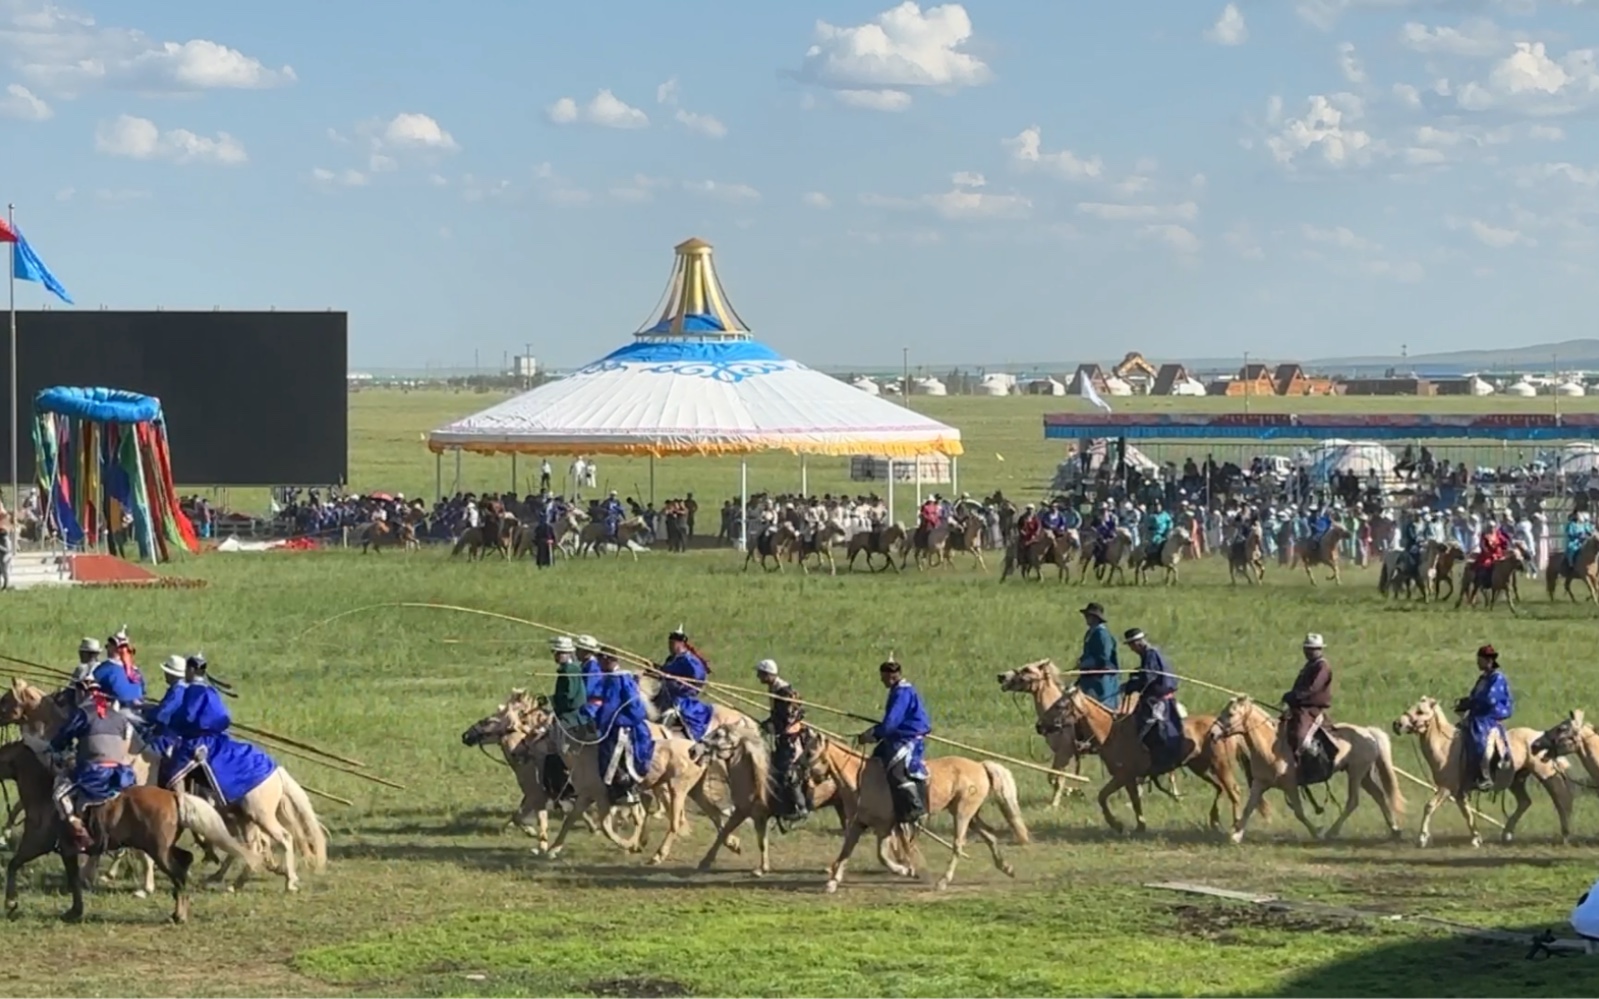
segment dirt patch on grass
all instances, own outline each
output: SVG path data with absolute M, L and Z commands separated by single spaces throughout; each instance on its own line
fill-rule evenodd
M 674 980 L 659 978 L 637 977 L 596 980 L 582 985 L 581 991 L 594 996 L 619 999 L 678 999 L 691 996 L 692 992 L 687 986 Z
M 1185 935 L 1222 944 L 1247 942 L 1238 934 L 1247 930 L 1265 930 L 1280 932 L 1369 934 L 1373 928 L 1361 920 L 1322 916 L 1254 905 L 1178 905 L 1172 911 L 1178 929 Z

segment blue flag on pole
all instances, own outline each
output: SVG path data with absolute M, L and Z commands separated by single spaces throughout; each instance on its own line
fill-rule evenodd
M 13 254 L 13 274 L 16 279 L 40 283 L 50 292 L 67 304 L 75 304 L 71 296 L 60 282 L 46 266 L 23 236 L 20 230 L 16 230 Z

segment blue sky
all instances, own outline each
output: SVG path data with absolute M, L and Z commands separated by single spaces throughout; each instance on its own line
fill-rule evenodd
M 351 312 L 351 362 L 368 367 L 489 364 L 527 344 L 553 365 L 575 365 L 616 347 L 646 319 L 668 276 L 672 245 L 693 234 L 711 240 L 733 303 L 762 339 L 814 366 L 897 365 L 904 345 L 916 363 L 1003 363 L 1147 355 L 1301 358 L 1507 346 L 1590 335 L 1599 241 L 1599 0 L 1151 0 L 888 5 L 887 1 L 548 4 L 502 0 L 242 4 L 0 0 L 0 194 L 17 204 L 19 226 L 84 308 L 339 308 Z M 19 286 L 20 306 L 46 304 L 38 286 Z

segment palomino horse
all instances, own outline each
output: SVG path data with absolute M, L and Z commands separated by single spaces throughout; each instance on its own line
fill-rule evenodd
M 175 906 L 171 919 L 177 923 L 186 922 L 189 914 L 188 877 L 193 855 L 175 844 L 184 830 L 255 870 L 257 858 L 231 836 L 222 818 L 210 804 L 196 796 L 138 784 L 114 798 L 86 810 L 83 819 L 93 842 L 91 856 L 129 847 L 144 853 L 172 881 Z M 85 912 L 78 854 L 53 802 L 53 775 L 38 756 L 37 749 L 20 740 L 0 747 L 0 778 L 16 782 L 25 815 L 24 832 L 6 869 L 5 906 L 9 918 L 18 917 L 17 875 L 25 864 L 51 851 L 61 855 L 72 897 L 71 907 L 61 918 L 72 923 L 80 920 Z
M 1575 603 L 1577 598 L 1572 592 L 1572 582 L 1580 577 L 1588 589 L 1588 600 L 1599 604 L 1599 533 L 1585 539 L 1575 559 L 1568 567 L 1565 549 L 1561 549 L 1551 552 L 1545 571 L 1546 586 L 1549 598 L 1552 602 L 1556 597 L 1557 584 L 1563 580 L 1566 595 Z
M 641 517 L 629 517 L 618 523 L 615 538 L 607 536 L 605 523 L 592 522 L 581 528 L 577 553 L 580 556 L 586 552 L 591 552 L 598 558 L 601 545 L 610 544 L 615 546 L 615 555 L 619 556 L 625 547 L 637 562 L 637 550 L 633 547 L 635 539 L 648 533 L 647 526 Z
M 687 829 L 686 804 L 691 797 L 720 830 L 722 810 L 704 789 L 705 764 L 696 759 L 694 744 L 652 723 L 654 749 L 649 767 L 636 788 L 641 793 L 652 793 L 664 806 L 669 826 L 661 844 L 648 863 L 657 866 L 669 858 L 672 846 Z M 551 859 L 558 857 L 574 824 L 591 809 L 599 808 L 604 815 L 615 810 L 604 777 L 608 761 L 601 761 L 597 742 L 564 741 L 562 752 L 577 798 L 544 856 Z M 601 823 L 601 831 L 617 845 L 630 852 L 642 851 L 648 816 L 640 817 L 635 837 L 631 841 L 620 838 L 607 820 Z M 537 708 L 528 714 L 529 738 L 539 739 L 554 731 L 555 716 Z M 637 806 L 632 806 L 633 813 L 638 816 Z M 729 849 L 736 849 L 730 840 Z
M 1236 584 L 1237 577 L 1242 576 L 1249 584 L 1264 583 L 1264 549 L 1262 529 L 1258 523 L 1250 527 L 1246 535 L 1234 539 L 1228 546 L 1229 583 Z
M 982 516 L 975 513 L 969 513 L 964 518 L 954 519 L 949 523 L 947 532 L 939 551 L 944 566 L 952 566 L 952 555 L 957 552 L 962 552 L 972 555 L 978 568 L 986 572 L 986 565 L 982 556 L 983 536 L 987 526 Z
M 1464 737 L 1446 718 L 1435 698 L 1424 697 L 1393 722 L 1395 735 L 1417 734 L 1436 789 L 1423 811 L 1418 843 L 1424 848 L 1431 842 L 1430 821 L 1445 799 L 1452 796 L 1470 832 L 1472 847 L 1481 847 L 1482 839 L 1466 797 L 1474 789 L 1475 775 L 1463 775 Z M 1544 786 L 1559 816 L 1562 843 L 1568 841 L 1572 793 L 1569 783 L 1555 762 L 1539 758 L 1530 748 L 1541 734 L 1535 729 L 1520 727 L 1506 730 L 1510 745 L 1504 746 L 1495 732 L 1490 749 L 1508 757 L 1508 765 L 1496 769 L 1494 791 L 1510 790 L 1518 806 L 1506 819 L 1501 841 L 1511 843 L 1518 823 L 1533 802 L 1525 787 L 1529 777 L 1536 777 Z
M 856 557 L 864 552 L 868 571 L 884 571 L 891 566 L 899 571 L 901 566 L 893 560 L 896 547 L 903 549 L 908 539 L 904 526 L 896 522 L 882 528 L 875 538 L 872 531 L 863 531 L 851 537 L 846 549 L 847 567 L 852 571 Z M 887 562 L 883 567 L 874 569 L 872 559 L 878 555 L 883 556 Z
M 509 517 L 497 517 L 486 521 L 481 526 L 467 528 L 459 537 L 451 552 L 452 558 L 466 550 L 470 562 L 478 560 L 491 551 L 496 552 L 503 558 L 509 559 L 511 546 L 515 539 L 516 520 Z
M 943 890 L 951 882 L 964 849 L 969 830 L 975 830 L 990 848 L 996 868 L 1014 878 L 1014 868 L 1003 858 L 995 832 L 978 813 L 991 793 L 997 798 L 1002 813 L 1019 845 L 1030 842 L 1029 832 L 1021 815 L 1014 778 L 1008 769 L 995 762 L 979 762 L 959 757 L 944 757 L 928 760 L 927 805 L 928 815 L 949 811 L 955 820 L 950 863 L 936 886 Z M 837 892 L 847 863 L 863 832 L 870 830 L 877 836 L 879 857 L 894 874 L 913 878 L 916 872 L 911 864 L 914 831 L 908 836 L 897 828 L 887 776 L 879 760 L 861 755 L 825 737 L 816 751 L 816 763 L 825 768 L 842 792 L 855 798 L 838 857 L 829 868 L 826 892 Z M 890 855 L 891 838 L 894 844 L 903 864 Z
M 1118 527 L 1112 539 L 1105 543 L 1103 562 L 1095 559 L 1097 544 L 1093 542 L 1082 544 L 1080 581 L 1086 582 L 1089 572 L 1093 572 L 1095 578 L 1109 585 L 1118 577 L 1125 583 L 1124 565 L 1134 554 L 1134 546 L 1131 531 L 1124 527 Z
M 832 553 L 832 547 L 844 539 L 847 532 L 843 526 L 833 521 L 827 521 L 816 526 L 808 539 L 801 535 L 794 535 L 786 540 L 785 553 L 794 557 L 805 574 L 809 573 L 809 559 L 817 558 L 819 569 L 824 563 L 831 575 L 836 575 L 836 563 Z
M 946 519 L 923 532 L 920 527 L 911 533 L 908 546 L 902 544 L 900 567 L 903 571 L 908 560 L 913 558 L 915 566 L 920 570 L 940 565 L 944 558 L 944 546 L 955 525 L 952 519 Z
M 1027 545 L 1022 545 L 1018 537 L 1007 546 L 1001 577 L 1002 582 L 1019 569 L 1022 578 L 1026 579 L 1031 571 L 1033 578 L 1041 581 L 1043 565 L 1054 564 L 1058 567 L 1058 578 L 1064 582 L 1070 580 L 1072 563 L 1079 549 L 1079 535 L 1075 529 L 1067 529 L 1057 534 L 1043 530 Z
M 757 878 L 770 872 L 768 825 L 772 818 L 770 803 L 771 762 L 768 749 L 759 731 L 735 726 L 724 726 L 707 732 L 703 744 L 705 751 L 722 764 L 728 775 L 727 788 L 734 807 L 725 822 L 720 823 L 713 843 L 699 864 L 699 871 L 709 871 L 727 838 L 747 819 L 751 821 L 755 829 L 759 858 L 753 873 Z
M 1099 746 L 1099 754 L 1111 777 L 1097 795 L 1104 819 L 1113 831 L 1124 832 L 1124 824 L 1109 808 L 1109 798 L 1123 788 L 1129 793 L 1138 834 L 1146 831 L 1139 780 L 1155 776 L 1149 752 L 1138 736 L 1133 716 L 1121 716 L 1087 695 L 1078 687 L 1066 691 L 1062 710 L 1065 720 L 1083 722 L 1090 730 Z M 1212 827 L 1219 830 L 1221 826 L 1219 803 L 1224 794 L 1230 802 L 1235 826 L 1240 820 L 1240 797 L 1232 775 L 1234 754 L 1224 740 L 1212 734 L 1216 719 L 1211 716 L 1191 716 L 1183 721 L 1184 740 L 1180 760 L 1171 770 L 1186 767 L 1216 789 L 1209 815 Z
M 1049 778 L 1054 789 L 1049 808 L 1058 808 L 1062 799 L 1071 789 L 1068 779 L 1062 776 L 1069 764 L 1076 775 L 1081 772 L 1081 755 L 1078 748 L 1080 739 L 1085 741 L 1091 734 L 1075 723 L 1064 719 L 1064 682 L 1059 669 L 1051 660 L 1041 660 L 996 675 L 1001 690 L 1008 693 L 1027 693 L 1033 697 L 1036 718 L 1035 731 L 1044 738 L 1052 753 L 1051 769 L 1058 772 Z
M 265 860 L 270 868 L 284 874 L 287 891 L 296 892 L 300 884 L 295 859 L 297 850 L 316 872 L 326 868 L 327 846 L 325 833 L 307 794 L 287 770 L 273 760 L 274 768 L 267 778 L 241 798 L 221 809 L 221 813 L 241 840 L 257 841 L 256 832 L 267 841 Z M 27 739 L 35 739 L 42 747 L 67 719 L 55 700 L 20 680 L 14 680 L 12 690 L 0 699 L 0 725 L 5 719 L 21 716 Z M 137 738 L 133 745 L 133 769 L 141 784 L 154 785 L 159 769 Z M 146 858 L 144 892 L 154 891 L 154 858 Z M 223 858 L 221 868 L 207 879 L 215 884 L 224 881 L 233 859 Z M 285 857 L 280 868 L 272 854 L 272 843 L 283 849 Z
M 1315 838 L 1334 838 L 1359 803 L 1362 787 L 1375 798 L 1394 839 L 1403 835 L 1399 823 L 1405 805 L 1394 766 L 1390 739 L 1380 728 L 1336 723 L 1325 727 L 1336 748 L 1334 772 L 1342 771 L 1348 774 L 1348 789 L 1343 811 L 1324 834 L 1307 817 L 1302 807 L 1295 756 L 1287 750 L 1275 720 L 1248 696 L 1235 696 L 1227 703 L 1211 730 L 1212 739 L 1243 737 L 1250 759 L 1251 789 L 1243 814 L 1236 820 L 1230 838 L 1233 843 L 1241 843 L 1250 817 L 1261 806 L 1265 792 L 1274 787 L 1282 791 L 1293 813 Z
M 780 525 L 771 525 L 764 528 L 749 538 L 749 544 L 743 570 L 746 571 L 758 556 L 760 567 L 766 571 L 781 571 L 784 551 L 791 540 L 797 540 L 798 536 L 791 525 L 785 523 Z M 767 565 L 769 559 L 772 563 L 771 567 Z
M 1312 569 L 1315 565 L 1325 565 L 1333 571 L 1329 579 L 1341 586 L 1340 559 L 1342 543 L 1350 537 L 1349 531 L 1341 524 L 1334 523 L 1313 546 L 1310 538 L 1299 539 L 1294 545 L 1294 562 L 1302 564 L 1311 583 L 1316 585 Z
M 361 537 L 361 548 L 363 555 L 372 549 L 379 552 L 388 547 L 398 547 L 405 551 L 415 550 L 418 546 L 414 525 L 408 522 L 390 523 L 386 521 L 373 521 L 365 525 Z
M 1413 563 L 1403 549 L 1387 550 L 1383 555 L 1379 578 L 1379 592 L 1386 596 L 1411 598 L 1415 591 L 1419 591 L 1421 600 L 1425 603 L 1431 598 L 1436 588 L 1436 578 L 1441 560 L 1451 546 L 1431 539 L 1421 544 L 1418 559 Z M 1447 567 L 1452 570 L 1453 558 Z
M 1599 785 L 1599 735 L 1585 720 L 1584 713 L 1580 708 L 1570 712 L 1567 718 L 1535 739 L 1528 748 L 1535 756 L 1555 762 L 1562 756 L 1576 755 L 1587 773 L 1591 784 Z
M 1157 567 L 1165 569 L 1165 585 L 1174 585 L 1178 580 L 1178 565 L 1191 542 L 1190 532 L 1183 526 L 1174 527 L 1153 560 L 1144 552 L 1134 556 L 1135 564 L 1135 582 L 1142 584 L 1147 582 L 1147 573 L 1152 568 Z
M 553 752 L 552 735 L 548 733 L 536 739 L 528 738 L 531 727 L 527 718 L 535 710 L 547 710 L 547 703 L 523 689 L 513 689 L 506 702 L 500 705 L 495 713 L 480 720 L 462 734 L 462 744 L 471 747 L 499 746 L 506 765 L 512 770 L 522 794 L 520 805 L 507 821 L 537 840 L 540 853 L 549 847 L 548 814 L 552 800 L 544 786 L 543 773 L 548 755 Z M 591 833 L 597 831 L 598 825 L 587 815 L 582 818 Z M 603 819 L 610 822 L 613 815 L 607 814 Z
M 1483 605 L 1490 610 L 1496 605 L 1500 594 L 1504 595 L 1508 606 L 1513 615 L 1519 616 L 1516 606 L 1519 596 L 1518 578 L 1526 564 L 1526 554 L 1519 544 L 1510 548 L 1501 559 L 1493 564 L 1489 572 L 1488 593 Z M 1463 570 L 1460 593 L 1456 600 L 1456 609 L 1463 603 L 1476 607 L 1476 598 L 1482 587 L 1478 571 L 1469 563 Z
M 1466 553 L 1458 542 L 1449 542 L 1440 551 L 1432 567 L 1430 582 L 1433 602 L 1445 602 L 1455 594 L 1454 567 L 1466 560 Z M 1444 588 L 1447 583 L 1448 590 L 1446 594 Z

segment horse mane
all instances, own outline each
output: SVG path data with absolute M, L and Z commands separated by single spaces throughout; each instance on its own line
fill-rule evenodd
M 1051 660 L 1045 659 L 1035 664 L 1044 675 L 1048 679 L 1057 686 L 1064 688 L 1065 684 L 1062 672 L 1058 665 Z

